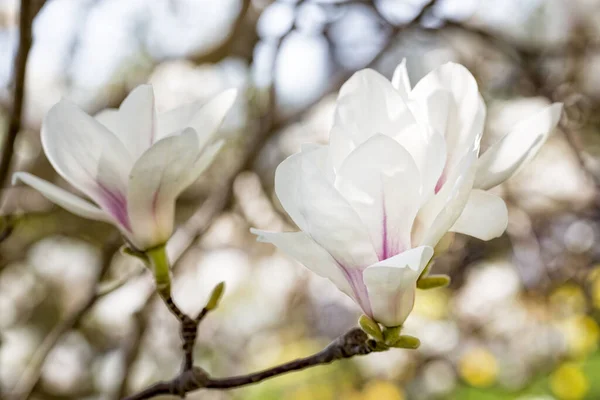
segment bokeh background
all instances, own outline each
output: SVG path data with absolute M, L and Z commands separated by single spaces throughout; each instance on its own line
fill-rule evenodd
M 446 61 L 460 61 L 474 73 L 489 107 L 483 149 L 493 143 L 520 119 L 555 100 L 566 103 L 562 122 L 532 164 L 496 190 L 507 200 L 510 218 L 507 234 L 488 243 L 457 236 L 446 254 L 435 261 L 434 272 L 447 273 L 454 279 L 449 288 L 418 292 L 415 310 L 406 323 L 406 332 L 420 337 L 423 346 L 418 351 L 392 350 L 288 375 L 231 392 L 201 391 L 190 394 L 188 399 L 301 400 L 508 399 L 531 400 L 600 399 L 600 248 L 596 245 L 600 232 L 600 0 L 583 0 L 68 0 L 31 0 L 42 8 L 33 21 L 33 41 L 26 70 L 23 123 L 14 143 L 12 170 L 26 170 L 68 187 L 52 170 L 41 149 L 39 130 L 44 113 L 63 95 L 91 113 L 116 105 L 139 83 L 153 83 L 160 111 L 237 86 L 242 93 L 222 129 L 229 143 L 209 172 L 182 196 L 178 204 L 179 228 L 168 246 L 174 265 L 174 298 L 186 312 L 198 312 L 215 283 L 226 280 L 228 290 L 219 308 L 201 324 L 195 362 L 217 377 L 245 373 L 315 352 L 357 323 L 359 309 L 332 285 L 266 244 L 256 243 L 248 228 L 294 230 L 273 194 L 273 176 L 276 165 L 306 142 L 327 143 L 337 89 L 354 71 L 369 66 L 388 76 L 404 57 L 413 84 L 428 71 Z M 2 193 L 3 224 L 0 247 L 0 399 L 115 399 L 177 373 L 181 360 L 177 322 L 154 296 L 151 278 L 138 261 L 119 253 L 120 235 L 107 224 L 80 219 L 56 207 L 28 187 L 5 188 Z M 14 62 L 19 44 L 19 0 L 0 0 L 0 133 L 5 136 L 13 113 Z

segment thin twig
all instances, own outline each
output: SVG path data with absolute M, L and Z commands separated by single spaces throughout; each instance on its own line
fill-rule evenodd
M 328 364 L 334 361 L 368 354 L 375 351 L 376 342 L 368 337 L 360 328 L 354 328 L 331 343 L 323 350 L 313 355 L 282 364 L 278 366 L 254 373 L 226 378 L 211 378 L 202 369 L 194 368 L 169 381 L 159 382 L 140 392 L 124 399 L 128 400 L 141 400 L 163 395 L 175 395 L 183 397 L 188 393 L 201 388 L 226 390 L 254 384 L 276 376 L 320 365 Z
M 7 183 L 14 150 L 14 144 L 18 134 L 21 129 L 25 90 L 26 72 L 28 58 L 32 42 L 32 23 L 35 16 L 44 4 L 45 0 L 21 0 L 19 22 L 19 45 L 14 64 L 14 90 L 11 114 L 7 132 L 2 144 L 2 154 L 0 160 L 0 182 L 5 188 Z
M 14 400 L 27 399 L 30 395 L 39 381 L 43 364 L 47 356 L 63 336 L 68 332 L 79 325 L 83 318 L 102 296 L 96 291 L 92 289 L 90 296 L 71 314 L 52 329 L 38 348 L 15 386 L 12 390 L 9 398 Z M 104 248 L 102 256 L 103 264 L 97 276 L 96 282 L 99 282 L 106 273 L 110 267 L 114 253 L 119 249 L 120 241 L 113 240 Z

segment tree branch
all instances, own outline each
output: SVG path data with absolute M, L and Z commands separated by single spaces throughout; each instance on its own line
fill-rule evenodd
M 64 335 L 79 324 L 83 318 L 87 313 L 105 293 L 100 293 L 94 289 L 88 298 L 70 315 L 53 328 L 37 349 L 29 363 L 11 393 L 11 399 L 28 399 L 41 377 L 41 369 L 46 358 L 51 351 Z M 117 251 L 120 244 L 120 236 L 118 240 L 114 240 L 104 247 L 102 256 L 103 264 L 97 276 L 98 283 L 106 273 L 110 267 L 114 253 Z
M 18 133 L 21 129 L 25 90 L 26 72 L 27 63 L 30 50 L 32 43 L 32 23 L 35 16 L 44 4 L 45 0 L 21 0 L 19 22 L 19 45 L 14 64 L 14 90 L 11 114 L 7 132 L 2 144 L 2 154 L 0 160 L 0 183 L 5 187 L 7 183 L 11 165 L 14 146 Z
M 334 361 L 361 355 L 365 355 L 377 350 L 375 341 L 368 338 L 367 334 L 358 328 L 354 328 L 331 343 L 324 349 L 316 354 L 251 374 L 225 378 L 212 378 L 204 371 L 197 367 L 186 371 L 170 381 L 159 382 L 140 392 L 124 399 L 127 400 L 140 400 L 168 394 L 183 397 L 188 393 L 201 388 L 226 390 L 254 384 L 273 377 L 319 365 L 329 364 Z

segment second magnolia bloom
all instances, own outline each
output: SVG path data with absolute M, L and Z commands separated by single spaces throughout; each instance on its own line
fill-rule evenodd
M 236 97 L 236 90 L 225 91 L 206 104 L 194 103 L 157 115 L 152 86 L 142 85 L 132 91 L 118 109 L 105 110 L 94 118 L 64 98 L 48 112 L 43 122 L 41 135 L 44 152 L 54 168 L 65 180 L 92 200 L 94 204 L 29 173 L 19 172 L 14 175 L 13 181 L 21 181 L 37 190 L 54 203 L 82 217 L 109 222 L 117 226 L 131 244 L 140 251 L 164 244 L 171 237 L 174 227 L 175 202 L 180 193 L 193 183 L 210 164 L 223 144 L 222 140 L 213 139 Z
M 276 172 L 275 190 L 284 208 L 302 231 L 279 233 L 254 230 L 261 241 L 272 243 L 318 274 L 330 279 L 338 288 L 356 301 L 365 314 L 386 326 L 402 325 L 413 308 L 417 280 L 433 256 L 433 249 L 445 233 L 452 231 L 488 240 L 501 235 L 507 227 L 507 209 L 502 199 L 485 191 L 509 178 L 521 165 L 535 154 L 559 120 L 562 105 L 554 104 L 516 125 L 511 132 L 479 157 L 479 146 L 485 118 L 485 107 L 475 80 L 468 70 L 459 64 L 448 63 L 431 72 L 411 90 L 403 62 L 397 69 L 391 82 L 373 70 L 359 71 L 343 85 L 339 94 L 329 146 L 307 146 L 281 163 Z

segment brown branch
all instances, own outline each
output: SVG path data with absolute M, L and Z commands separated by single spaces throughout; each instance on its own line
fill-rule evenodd
M 41 377 L 41 369 L 46 358 L 51 351 L 63 336 L 68 332 L 79 325 L 83 318 L 87 313 L 103 295 L 95 290 L 91 290 L 88 298 L 71 314 L 52 329 L 37 349 L 22 375 L 15 386 L 12 390 L 9 398 L 16 400 L 28 398 L 38 383 Z M 117 251 L 120 244 L 120 240 L 114 240 L 105 246 L 102 256 L 103 264 L 97 276 L 96 282 L 98 283 L 106 273 L 110 267 L 114 253 Z
M 0 183 L 5 187 L 7 183 L 14 150 L 14 144 L 18 134 L 21 129 L 25 90 L 26 72 L 28 58 L 32 42 L 32 23 L 35 16 L 44 4 L 45 0 L 21 0 L 19 22 L 19 45 L 14 64 L 14 90 L 11 114 L 7 132 L 2 144 L 2 154 L 0 160 Z
M 201 388 L 226 390 L 254 384 L 264 380 L 288 373 L 320 365 L 328 364 L 334 361 L 361 355 L 365 355 L 375 351 L 376 342 L 368 337 L 360 328 L 355 328 L 338 338 L 321 351 L 313 355 L 299 359 L 271 368 L 251 374 L 226 378 L 210 378 L 203 370 L 196 368 L 189 370 L 170 381 L 159 382 L 140 392 L 124 399 L 128 400 L 138 400 L 147 399 L 161 395 L 175 395 L 183 397 L 188 393 Z

